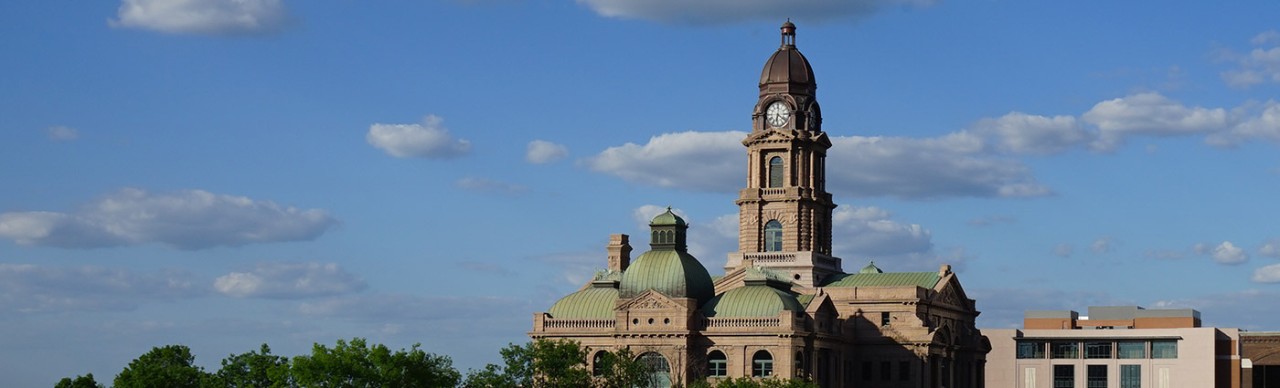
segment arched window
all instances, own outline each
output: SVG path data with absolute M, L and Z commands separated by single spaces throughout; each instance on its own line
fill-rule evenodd
M 768 188 L 778 188 L 783 186 L 784 173 L 783 158 L 774 155 L 769 161 L 769 171 Z
M 764 350 L 760 350 L 753 355 L 752 360 L 752 377 L 770 377 L 773 373 L 773 360 L 771 354 Z
M 781 223 L 776 220 L 769 220 L 765 226 L 765 251 L 772 252 L 777 252 L 782 251 L 783 232 Z
M 723 377 L 727 376 L 727 359 L 724 353 L 717 351 L 713 351 L 707 355 L 708 363 L 707 377 Z
M 803 352 L 796 352 L 794 362 L 796 371 L 795 376 L 805 376 L 804 361 L 804 356 Z
M 600 376 L 604 374 L 605 360 L 605 355 L 607 351 L 602 350 L 595 353 L 593 357 L 592 366 L 592 372 L 594 376 Z
M 664 356 L 654 352 L 647 352 L 639 356 L 638 360 L 649 368 L 650 372 L 646 384 L 639 386 L 645 388 L 666 388 L 671 387 L 670 368 L 669 364 Z

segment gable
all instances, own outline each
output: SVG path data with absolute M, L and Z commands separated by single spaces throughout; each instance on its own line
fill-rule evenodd
M 648 290 L 615 308 L 616 311 L 632 310 L 651 310 L 674 309 L 684 309 L 685 306 L 658 292 L 652 290 Z

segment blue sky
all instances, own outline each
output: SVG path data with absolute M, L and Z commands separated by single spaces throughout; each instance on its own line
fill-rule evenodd
M 1026 309 L 1076 309 L 1107 304 L 1197 308 L 1208 325 L 1280 331 L 1280 230 L 1275 227 L 1280 189 L 1280 46 L 1279 3 L 1269 1 L 1195 2 L 833 1 L 711 0 L 463 1 L 126 0 L 85 2 L 11 1 L 0 4 L 0 319 L 0 373 L 11 386 L 40 386 L 90 371 L 103 382 L 152 346 L 186 343 L 211 370 L 222 357 L 269 343 L 278 354 L 301 355 L 315 344 L 359 336 L 400 348 L 420 341 L 428 351 L 450 355 L 463 370 L 495 361 L 506 342 L 523 342 L 532 318 L 604 265 L 609 233 L 631 233 L 638 253 L 646 249 L 644 222 L 669 204 L 692 223 L 691 250 L 715 274 L 735 247 L 735 198 L 745 173 L 742 134 L 748 127 L 761 65 L 778 45 L 777 26 L 789 16 L 798 26 L 797 45 L 815 66 L 826 129 L 833 138 L 827 179 L 837 202 L 836 251 L 850 271 L 872 260 L 889 271 L 930 271 L 951 263 L 981 311 L 980 327 L 1015 327 Z

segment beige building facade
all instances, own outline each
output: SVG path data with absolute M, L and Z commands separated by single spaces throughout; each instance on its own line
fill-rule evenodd
M 1238 329 L 1201 327 L 1199 312 L 1189 309 L 1146 309 L 1135 306 L 1089 307 L 1087 317 L 1081 317 L 1076 311 L 1029 311 L 1024 314 L 1024 329 L 983 329 L 993 348 L 988 355 L 986 385 L 992 387 L 1027 388 L 1061 388 L 1072 387 L 1097 388 L 1240 388 L 1242 379 L 1240 344 L 1241 334 Z
M 559 300 L 545 312 L 534 313 L 532 339 L 572 339 L 590 350 L 592 366 L 601 351 L 628 348 L 655 369 L 654 386 L 682 385 L 696 380 L 735 377 L 807 378 L 825 387 L 931 387 L 966 388 L 983 386 L 985 358 L 990 346 L 974 324 L 979 313 L 974 300 L 968 298 L 955 273 L 946 265 L 929 272 L 885 272 L 871 262 L 853 274 L 844 272 L 842 260 L 832 254 L 832 241 L 845 237 L 832 234 L 832 214 L 836 206 L 826 188 L 826 154 L 832 143 L 823 129 L 813 69 L 795 45 L 795 26 L 788 22 L 781 27 L 781 45 L 765 63 L 759 82 L 759 97 L 753 111 L 752 131 L 742 142 L 746 149 L 745 184 L 735 202 L 739 208 L 739 250 L 728 255 L 723 276 L 713 277 L 687 250 L 688 223 L 669 210 L 651 220 L 650 249 L 633 259 L 629 236 L 613 234 L 601 260 L 607 266 L 589 284 Z

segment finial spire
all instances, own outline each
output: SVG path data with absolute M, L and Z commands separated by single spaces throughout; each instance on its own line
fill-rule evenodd
M 795 31 L 796 27 L 788 18 L 785 23 L 781 27 L 781 38 L 783 47 L 795 47 Z

